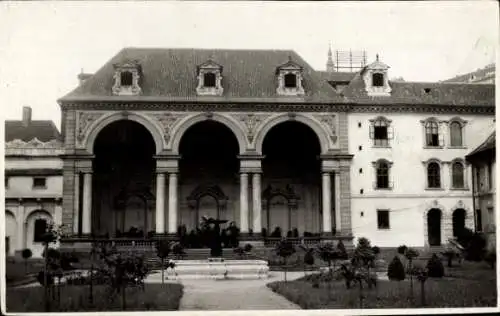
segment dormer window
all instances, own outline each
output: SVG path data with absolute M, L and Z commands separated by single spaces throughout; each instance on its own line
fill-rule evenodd
M 128 87 L 128 86 L 132 86 L 133 82 L 133 77 L 132 73 L 128 71 L 125 71 L 121 73 L 121 79 L 120 77 L 121 85 L 121 86 Z
M 115 71 L 114 80 L 114 84 L 112 89 L 113 95 L 139 95 L 141 92 L 140 84 L 141 70 L 140 64 L 136 61 L 128 61 L 123 63 L 114 64 Z
M 296 88 L 297 86 L 297 82 L 296 75 L 294 74 L 289 74 L 291 73 L 284 75 L 285 88 Z
M 287 96 L 297 96 L 304 95 L 303 80 L 302 72 L 303 68 L 292 60 L 289 56 L 289 61 L 286 63 L 277 67 L 276 72 L 277 77 L 278 81 L 277 94 Z
M 204 74 L 204 87 L 209 88 L 215 88 L 216 86 L 216 75 L 213 73 L 208 73 Z
M 198 85 L 196 89 L 198 95 L 203 95 L 220 96 L 223 94 L 222 79 L 222 66 L 216 63 L 212 59 L 208 59 L 205 63 L 202 64 L 197 67 Z
M 372 83 L 374 87 L 383 87 L 384 85 L 384 78 L 383 74 L 379 73 L 376 73 L 372 75 Z
M 392 90 L 389 84 L 388 76 L 388 72 L 389 66 L 388 66 L 380 61 L 379 60 L 378 54 L 375 62 L 367 66 L 363 69 L 362 74 L 364 81 L 365 85 L 365 89 L 368 95 L 376 97 L 379 96 L 390 96 Z

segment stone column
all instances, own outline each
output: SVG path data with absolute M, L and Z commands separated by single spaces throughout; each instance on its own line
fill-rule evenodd
M 83 204 L 82 227 L 82 234 L 91 234 L 91 222 L 92 216 L 91 212 L 92 204 L 92 173 L 88 171 L 84 173 L 84 181 Z
M 323 234 L 328 235 L 332 233 L 331 216 L 331 175 L 327 172 L 322 172 L 322 205 L 323 227 Z
M 340 235 L 341 229 L 341 221 L 340 204 L 340 200 L 341 196 L 340 191 L 340 176 L 339 172 L 335 172 L 334 175 L 334 180 L 335 200 L 335 232 Z
M 177 182 L 177 173 L 172 171 L 169 175 L 169 218 L 168 223 L 169 221 L 168 232 L 170 234 L 177 234 L 178 211 Z
M 160 172 L 161 173 L 157 173 L 156 188 L 156 221 L 155 231 L 157 234 L 161 234 L 165 233 L 165 215 L 164 217 L 165 211 L 165 174 Z
M 73 233 L 78 235 L 79 231 L 79 224 L 80 220 L 79 216 L 80 216 L 79 210 L 80 200 L 80 173 L 76 172 L 74 176 L 74 189 L 75 187 L 74 196 L 74 201 L 73 222 Z
M 262 209 L 261 194 L 261 173 L 254 173 L 252 179 L 252 187 L 253 193 L 252 191 L 253 205 L 253 230 L 254 234 L 260 234 L 262 230 L 262 212 L 261 207 Z
M 245 234 L 249 232 L 249 228 L 248 199 L 248 173 L 241 173 L 240 176 L 240 229 L 241 233 Z

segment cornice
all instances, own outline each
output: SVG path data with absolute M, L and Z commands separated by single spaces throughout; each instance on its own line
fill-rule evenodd
M 467 113 L 491 115 L 495 113 L 495 105 L 462 105 L 418 104 L 379 104 L 329 103 L 305 102 L 301 103 L 289 102 L 274 102 L 270 103 L 262 102 L 219 102 L 215 103 L 211 102 L 185 102 L 181 101 L 169 102 L 161 102 L 139 101 L 128 102 L 94 101 L 60 101 L 61 110 L 100 110 L 104 111 L 117 110 L 146 110 L 184 111 L 188 112 L 195 111 L 242 112 L 248 111 L 263 112 L 334 112 L 371 113 L 392 113 L 396 112 L 417 113 L 449 113 L 462 114 Z

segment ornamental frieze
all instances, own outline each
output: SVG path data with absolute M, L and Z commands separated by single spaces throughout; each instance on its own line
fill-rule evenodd
M 77 128 L 76 135 L 77 141 L 79 145 L 82 145 L 83 141 L 88 133 L 90 127 L 93 123 L 106 114 L 106 112 L 89 112 L 85 111 L 85 112 L 81 111 L 83 112 L 77 112 Z
M 166 141 L 167 145 L 170 141 L 172 134 L 173 127 L 182 119 L 188 115 L 187 113 L 171 113 L 173 112 L 166 113 L 162 112 L 164 113 L 155 113 L 152 115 L 160 124 L 162 128 L 163 132 L 164 140 Z
M 264 121 L 272 115 L 270 114 L 261 114 L 247 113 L 245 114 L 233 114 L 232 116 L 236 118 L 238 120 L 244 123 L 245 128 L 246 126 L 247 134 L 247 138 L 249 143 L 252 143 L 256 133 L 259 129 L 259 128 Z
M 319 115 L 313 115 L 313 117 L 321 123 L 327 130 L 329 134 L 329 136 L 333 143 L 336 143 L 338 135 L 337 134 L 338 119 L 337 115 L 333 114 L 323 114 Z

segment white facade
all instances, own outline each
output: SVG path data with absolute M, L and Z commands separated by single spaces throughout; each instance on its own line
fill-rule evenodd
M 440 244 L 445 244 L 449 238 L 453 236 L 452 214 L 457 208 L 466 210 L 465 223 L 466 228 L 473 229 L 474 219 L 472 201 L 472 184 L 471 167 L 465 163 L 465 186 L 460 189 L 452 188 L 452 164 L 457 161 L 465 162 L 465 156 L 489 134 L 494 127 L 494 116 L 445 114 L 393 113 L 389 112 L 382 115 L 388 123 L 388 146 L 375 146 L 372 137 L 374 120 L 381 116 L 377 113 L 350 113 L 348 117 L 349 150 L 354 156 L 351 167 L 351 208 L 353 232 L 354 237 L 368 237 L 374 245 L 382 247 L 396 247 L 403 244 L 415 247 L 429 246 L 428 237 L 427 212 L 435 207 L 441 211 Z M 426 138 L 424 124 L 428 118 L 434 118 L 439 126 L 439 144 L 437 148 L 428 148 L 425 143 Z M 389 167 L 389 188 L 377 189 L 377 179 L 376 162 L 385 159 Z M 450 123 L 455 120 L 463 123 L 463 146 L 451 148 Z M 434 160 L 440 167 L 440 188 L 428 188 L 427 163 Z M 379 228 L 377 210 L 389 210 L 389 227 Z

